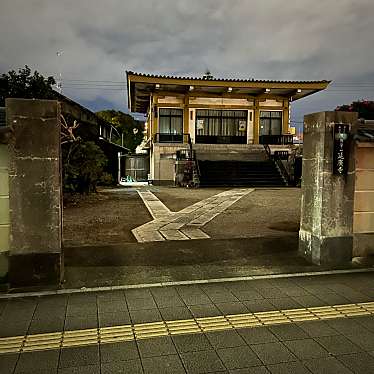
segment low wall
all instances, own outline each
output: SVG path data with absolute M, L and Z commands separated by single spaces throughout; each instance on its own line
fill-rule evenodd
M 187 149 L 188 146 L 183 144 L 153 144 L 153 158 L 154 166 L 152 178 L 155 185 L 174 185 L 175 173 L 176 151 L 182 149 Z
M 9 211 L 9 178 L 8 171 L 9 155 L 8 148 L 7 144 L 0 144 L 0 281 L 5 278 L 8 272 L 9 239 L 9 228 L 10 224 Z
M 358 143 L 356 150 L 356 180 L 355 187 L 354 210 L 353 229 L 354 233 L 353 256 L 361 256 L 374 255 L 374 143 L 366 142 L 368 143 Z

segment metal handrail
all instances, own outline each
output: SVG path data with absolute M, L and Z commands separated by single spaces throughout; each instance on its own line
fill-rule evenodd
M 259 138 L 259 143 L 262 144 L 284 145 L 288 145 L 293 144 L 293 135 L 287 134 L 284 134 L 280 135 L 261 135 Z
M 285 180 L 288 186 L 289 185 L 291 184 L 291 180 L 290 176 L 288 172 L 284 166 L 282 161 L 280 157 L 277 153 L 271 154 L 271 150 L 268 144 L 263 144 L 264 148 L 269 159 L 273 161 L 277 167 L 280 172 L 282 176 Z
M 274 155 L 273 159 L 281 173 L 283 178 L 286 180 L 288 186 L 289 185 L 291 184 L 291 180 L 288 172 L 284 166 L 282 161 L 279 155 Z
M 199 164 L 196 157 L 196 153 L 193 149 L 192 140 L 190 135 L 188 132 L 187 137 L 187 139 L 189 147 L 192 160 L 193 161 L 196 168 L 196 172 L 197 172 L 199 178 L 201 177 L 200 168 L 199 169 Z

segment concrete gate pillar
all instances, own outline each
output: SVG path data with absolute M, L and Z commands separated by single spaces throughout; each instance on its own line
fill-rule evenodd
M 354 145 L 350 135 L 347 141 L 348 152 L 347 157 L 347 170 L 342 175 L 334 174 L 334 128 L 339 124 L 346 124 L 351 125 L 351 135 L 355 130 L 357 119 L 357 113 L 345 112 L 321 112 L 308 115 L 304 117 L 304 134 L 302 180 L 301 218 L 299 237 L 299 253 L 308 260 L 319 265 L 327 264 L 336 265 L 349 262 L 352 258 L 353 236 L 353 214 L 355 174 L 354 155 Z
M 11 287 L 27 287 L 48 284 L 57 284 L 61 281 L 63 267 L 62 250 L 62 195 L 60 167 L 60 111 L 58 101 L 44 100 L 6 99 L 6 110 L 7 124 L 13 128 L 13 133 L 9 145 L 9 196 L 10 218 L 10 234 L 9 281 Z

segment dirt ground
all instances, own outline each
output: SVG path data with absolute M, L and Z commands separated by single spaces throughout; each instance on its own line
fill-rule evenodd
M 250 193 L 242 198 L 224 212 L 216 217 L 202 229 L 214 239 L 242 238 L 286 235 L 290 233 L 295 233 L 299 231 L 301 189 L 297 188 L 277 188 L 273 189 L 265 188 L 259 188 Z M 178 211 L 184 208 L 208 197 L 219 193 L 228 189 L 184 189 L 168 187 L 164 187 L 152 192 L 171 210 Z
M 73 199 L 66 199 L 64 211 L 64 229 L 63 234 L 65 247 L 110 245 L 137 242 L 130 230 L 151 220 L 151 217 L 135 189 L 102 189 L 99 193 Z M 300 189 L 292 188 L 282 189 L 257 189 L 241 199 L 221 214 L 216 217 L 204 227 L 204 231 L 214 239 L 245 238 L 285 235 L 298 232 L 300 213 Z M 168 187 L 150 187 L 151 191 L 172 211 L 178 211 L 199 201 L 221 192 L 226 189 L 187 189 Z
M 231 188 L 202 188 L 198 189 L 192 188 L 168 187 L 162 187 L 158 188 L 152 188 L 152 192 L 173 212 L 177 212 L 197 202 L 205 199 L 209 197 L 229 189 Z
M 241 199 L 223 214 L 219 215 L 205 226 L 205 231 L 212 237 L 217 239 L 230 238 L 243 238 L 264 237 L 284 235 L 288 235 L 291 233 L 298 233 L 299 229 L 300 215 L 300 189 L 291 188 L 285 189 L 258 189 Z
M 298 254 L 298 231 L 300 215 L 300 190 L 293 188 L 271 189 L 256 189 L 243 197 L 203 227 L 204 231 L 210 235 L 211 239 L 137 243 L 131 232 L 131 229 L 153 220 L 136 190 L 122 188 L 102 191 L 79 199 L 65 200 L 64 223 L 65 288 L 72 288 L 192 280 L 301 272 L 310 272 L 330 269 L 310 264 Z M 178 211 L 196 202 L 221 192 L 226 189 L 187 189 L 167 187 L 148 187 L 171 211 Z
M 65 247 L 76 246 L 84 246 L 89 245 L 93 246 L 124 243 L 125 242 L 136 242 L 130 230 L 151 220 L 151 217 L 135 189 L 124 189 L 106 190 L 102 189 L 96 194 L 71 198 L 64 200 L 63 225 L 63 241 Z

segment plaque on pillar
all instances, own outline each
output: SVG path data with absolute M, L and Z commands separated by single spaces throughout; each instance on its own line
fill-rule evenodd
M 349 142 L 348 142 L 350 130 L 350 126 L 351 125 L 347 124 L 338 123 L 334 125 L 334 137 L 333 160 L 333 173 L 337 175 L 346 175 L 348 171 L 349 151 Z

